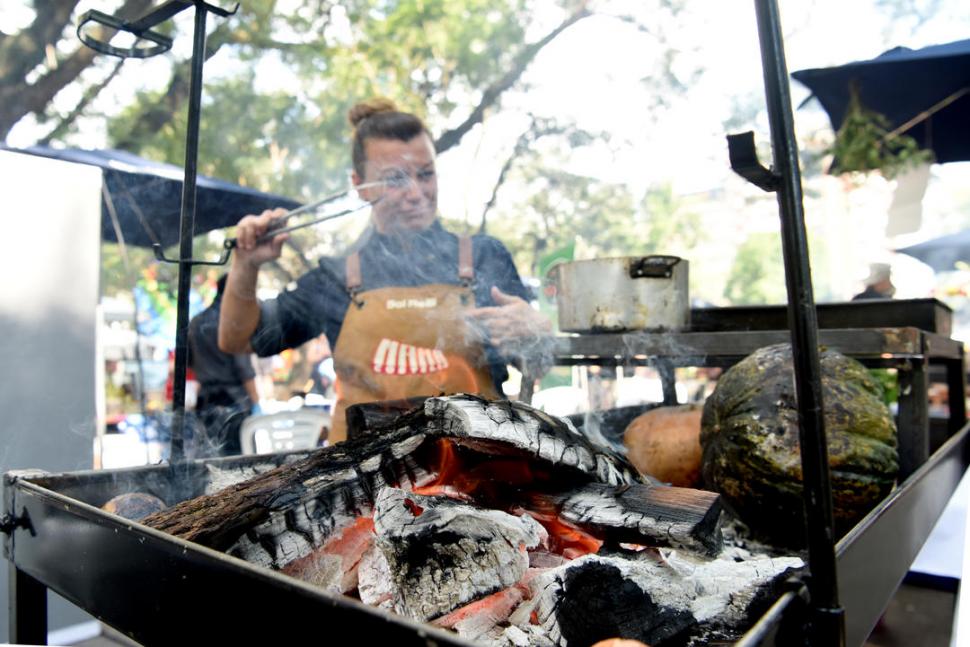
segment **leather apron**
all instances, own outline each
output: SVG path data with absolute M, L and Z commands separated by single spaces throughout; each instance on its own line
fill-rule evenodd
M 346 259 L 346 284 L 351 297 L 333 353 L 336 378 L 337 401 L 333 412 L 329 444 L 346 440 L 346 407 L 358 403 L 457 393 L 477 393 L 488 398 L 498 397 L 480 338 L 470 327 L 463 314 L 464 310 L 474 307 L 472 241 L 467 237 L 459 237 L 459 285 L 433 284 L 416 287 L 390 287 L 361 291 L 360 256 L 355 252 Z

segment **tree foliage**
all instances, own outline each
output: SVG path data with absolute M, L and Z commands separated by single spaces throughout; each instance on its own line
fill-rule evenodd
M 250 0 L 231 18 L 209 17 L 199 162 L 199 172 L 304 200 L 347 186 L 349 126 L 345 114 L 354 101 L 380 94 L 427 118 L 440 152 L 456 146 L 471 129 L 505 108 L 505 96 L 529 91 L 522 77 L 538 54 L 566 30 L 591 15 L 610 16 L 619 28 L 635 27 L 660 48 L 654 69 L 642 82 L 654 90 L 655 104 L 646 108 L 655 112 L 669 109 L 697 77 L 698 70 L 682 64 L 674 70 L 680 51 L 671 40 L 686 5 L 682 0 L 656 0 L 641 5 L 612 0 L 550 0 L 543 4 L 516 0 Z M 165 55 L 167 70 L 120 106 L 109 100 L 148 64 L 95 55 L 77 42 L 73 29 L 79 3 L 32 0 L 37 18 L 19 33 L 0 36 L 0 90 L 19 99 L 5 103 L 0 137 L 27 114 L 48 125 L 50 141 L 71 144 L 74 134 L 100 121 L 107 124 L 108 145 L 177 165 L 183 162 L 191 20 L 174 21 L 164 27 L 180 46 Z M 494 222 L 527 271 L 541 252 L 580 236 L 592 253 L 609 254 L 686 251 L 698 226 L 664 185 L 638 196 L 627 187 L 569 167 L 569 153 L 590 146 L 610 146 L 609 133 L 591 133 L 549 114 L 532 115 L 530 129 L 511 150 L 483 215 L 482 224 Z M 295 234 L 292 245 L 300 253 L 286 255 L 270 273 L 282 284 L 305 270 L 309 259 L 350 241 L 354 227 Z M 152 3 L 147 0 L 106 1 L 101 10 L 131 18 L 142 15 Z M 77 101 L 54 101 L 57 89 L 81 98 Z M 19 77 L 10 66 L 15 58 L 21 68 Z M 44 80 L 52 75 L 60 79 L 58 86 Z M 196 255 L 209 255 L 202 242 Z
M 565 1 L 558 7 L 560 21 L 532 39 L 525 34 L 533 18 L 525 0 L 403 0 L 395 3 L 370 0 L 251 0 L 230 18 L 209 17 L 199 168 L 202 172 L 248 185 L 306 199 L 346 182 L 348 126 L 346 111 L 355 102 L 374 95 L 390 96 L 401 106 L 424 116 L 443 134 L 438 143 L 439 152 L 457 144 L 466 132 L 500 104 L 501 95 L 515 84 L 541 49 L 564 30 L 589 14 L 584 2 Z M 52 129 L 68 142 L 80 116 L 109 118 L 109 143 L 115 147 L 174 163 L 182 163 L 189 75 L 187 54 L 166 54 L 171 64 L 169 79 L 158 88 L 142 90 L 118 115 L 116 106 L 93 102 L 62 109 L 51 99 L 72 82 L 76 91 L 100 90 L 117 63 L 80 45 L 72 32 L 77 2 L 33 1 L 36 19 L 19 33 L 0 38 L 0 137 L 5 137 L 15 123 L 28 114 L 55 124 Z M 117 13 L 128 18 L 140 15 L 151 5 L 149 0 L 126 0 Z M 191 21 L 166 24 L 176 41 L 191 41 Z M 144 63 L 135 59 L 124 62 L 127 69 Z
M 787 287 L 785 282 L 784 261 L 779 232 L 757 232 L 751 234 L 738 248 L 726 281 L 723 296 L 732 305 L 774 304 L 787 302 Z M 827 267 L 828 249 L 823 238 L 809 233 L 810 267 Z M 816 274 L 813 278 L 814 295 L 817 301 L 827 301 L 836 297 L 824 275 Z
M 731 304 L 738 305 L 766 303 L 785 303 L 787 299 L 780 239 L 777 233 L 758 232 L 750 235 L 738 249 L 725 286 L 724 296 Z

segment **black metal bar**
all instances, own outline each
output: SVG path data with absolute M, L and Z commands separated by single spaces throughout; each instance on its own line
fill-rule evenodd
M 952 332 L 952 310 L 943 303 L 935 299 L 906 299 L 878 300 L 874 299 L 840 303 L 816 303 L 817 316 L 820 329 L 839 329 L 913 327 L 948 337 Z M 782 330 L 787 328 L 787 307 L 783 305 L 760 305 L 707 308 L 692 308 L 690 314 L 690 332 L 709 331 L 713 332 L 732 331 Z
M 9 626 L 8 630 L 10 642 L 14 644 L 41 645 L 47 644 L 47 587 L 12 564 L 8 568 L 9 590 Z
M 662 388 L 663 404 L 670 406 L 678 404 L 676 389 L 676 379 L 675 368 L 671 362 L 658 360 L 653 363 L 658 372 Z
M 966 400 L 966 371 L 965 362 L 961 347 L 961 356 L 959 360 L 946 362 L 946 379 L 948 390 L 948 406 L 949 410 L 948 431 L 952 434 L 957 432 L 967 421 Z
M 171 440 L 171 463 L 178 463 L 184 459 L 185 387 L 188 357 L 189 294 L 191 285 L 194 224 L 196 201 L 196 186 L 203 66 L 205 53 L 207 8 L 204 3 L 196 3 L 190 86 L 190 99 L 188 108 L 184 178 L 180 219 L 180 235 L 177 306 L 176 340 L 173 395 L 173 424 Z
M 848 645 L 862 645 L 885 609 L 950 499 L 970 463 L 970 426 L 966 425 L 952 437 L 925 463 L 908 478 L 838 542 L 837 550 L 840 579 L 839 583 L 840 595 L 846 608 L 846 635 Z
M 898 407 L 898 427 L 901 431 L 899 435 L 900 480 L 907 478 L 926 462 L 929 456 L 929 418 L 927 394 L 929 383 L 928 360 L 924 358 L 909 362 L 909 366 L 898 371 L 899 390 Z
M 781 595 L 778 599 L 761 617 L 740 640 L 734 643 L 734 647 L 751 647 L 793 645 L 800 643 L 797 637 L 804 636 L 804 626 L 798 621 L 806 616 L 803 611 L 808 594 L 802 582 L 790 582 L 793 588 Z
M 835 554 L 832 504 L 827 447 L 824 426 L 820 363 L 818 355 L 818 332 L 803 210 L 801 182 L 780 16 L 776 0 L 755 0 L 768 113 L 771 132 L 774 167 L 780 178 L 778 193 L 793 356 L 798 407 L 810 575 L 809 585 L 813 645 L 843 645 L 845 638 L 844 614 L 839 605 Z
M 788 342 L 790 338 L 787 331 L 737 332 L 641 334 L 607 334 L 557 338 L 554 351 L 558 362 L 574 357 L 581 360 L 592 357 L 614 359 L 640 365 L 660 357 L 679 366 L 702 366 L 706 357 L 743 357 L 764 346 Z M 920 358 L 924 356 L 922 341 L 934 335 L 909 328 L 822 330 L 818 335 L 822 344 L 852 357 L 878 359 L 888 356 L 901 359 Z M 950 345 L 936 344 L 931 356 L 943 359 L 959 358 L 959 341 Z M 692 358 L 702 361 L 695 365 L 683 360 Z
M 192 6 L 193 0 L 170 0 L 153 9 L 140 18 L 127 24 L 126 28 L 134 33 L 138 33 L 149 29 L 171 18 L 178 13 Z

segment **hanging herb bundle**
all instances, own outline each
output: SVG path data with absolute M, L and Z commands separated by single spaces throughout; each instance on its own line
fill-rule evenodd
M 833 168 L 839 173 L 879 171 L 888 179 L 914 166 L 932 161 L 932 151 L 920 149 L 914 138 L 888 130 L 891 122 L 883 115 L 862 106 L 857 85 L 852 84 L 845 118 L 841 127 L 836 134 L 835 142 L 828 152 L 834 155 Z

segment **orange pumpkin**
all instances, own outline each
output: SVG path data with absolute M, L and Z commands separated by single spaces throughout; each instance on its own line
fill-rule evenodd
M 699 439 L 701 426 L 702 405 L 698 404 L 683 405 L 653 409 L 634 419 L 628 426 L 624 435 L 624 443 L 628 450 L 628 458 L 640 472 L 679 487 L 695 487 L 700 483 L 702 452 Z

